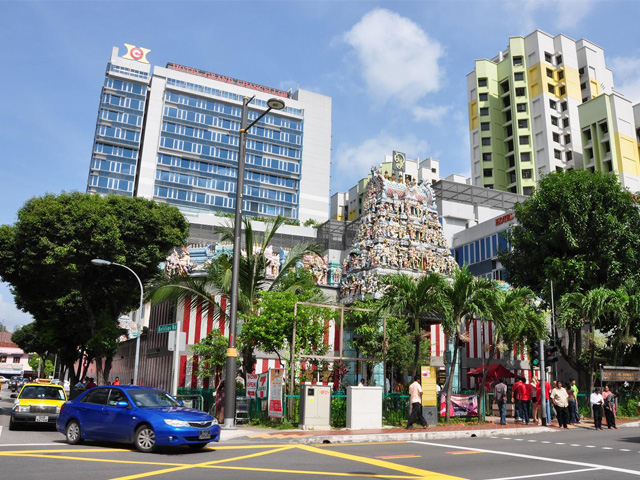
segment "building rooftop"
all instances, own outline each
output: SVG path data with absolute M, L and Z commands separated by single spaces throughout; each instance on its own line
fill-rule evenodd
M 479 205 L 497 208 L 507 211 L 513 210 L 516 203 L 522 202 L 528 198 L 528 196 L 470 185 L 461 183 L 444 180 L 441 180 L 432 185 L 437 201 L 446 200 L 474 205 Z

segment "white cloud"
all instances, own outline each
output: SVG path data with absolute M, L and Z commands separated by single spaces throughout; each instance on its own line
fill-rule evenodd
M 420 121 L 425 120 L 432 123 L 437 124 L 441 123 L 445 118 L 450 111 L 451 110 L 451 106 L 444 105 L 446 106 L 425 107 L 415 106 L 412 110 L 415 120 Z
M 362 74 L 370 95 L 383 104 L 392 97 L 404 103 L 414 102 L 428 93 L 440 90 L 442 73 L 438 61 L 443 54 L 443 48 L 437 41 L 429 37 L 423 29 L 411 20 L 388 10 L 378 8 L 369 12 L 344 35 L 344 40 L 354 49 Z
M 579 26 L 580 22 L 590 14 L 594 9 L 596 5 L 596 0 L 589 1 L 581 0 L 521 0 L 517 1 L 509 0 L 505 0 L 505 7 L 511 13 L 505 17 L 511 21 L 515 21 L 520 30 L 519 34 L 523 35 L 527 35 L 540 27 L 541 24 L 551 22 L 552 26 L 561 31 L 563 30 L 574 29 Z M 549 32 L 550 34 L 555 35 L 555 32 Z
M 412 159 L 419 158 L 426 158 L 429 150 L 429 143 L 410 134 L 402 137 L 397 137 L 381 131 L 376 137 L 365 140 L 358 145 L 350 145 L 342 144 L 337 147 L 334 157 L 334 168 L 332 173 L 333 179 L 332 184 L 334 191 L 344 191 L 353 186 L 356 182 L 370 173 L 371 166 L 377 166 L 384 161 L 385 155 L 391 155 L 394 150 L 406 153 L 407 157 Z
M 640 102 L 640 57 L 615 57 L 607 60 L 607 64 L 612 70 L 614 74 L 614 81 L 615 89 L 623 94 L 634 104 Z
M 33 317 L 29 314 L 23 312 L 17 309 L 12 296 L 8 289 L 8 285 L 5 283 L 0 283 L 0 323 L 3 323 L 8 330 L 13 331 L 17 325 L 22 325 L 30 323 L 33 321 Z

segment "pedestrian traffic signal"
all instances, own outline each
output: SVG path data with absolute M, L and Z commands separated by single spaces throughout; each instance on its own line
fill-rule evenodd
M 545 365 L 550 365 L 550 364 L 558 362 L 557 354 L 558 348 L 558 347 L 552 344 L 548 345 L 545 345 L 545 353 L 544 351 L 545 357 Z
M 530 363 L 531 367 L 539 367 L 540 365 L 540 353 L 539 342 L 535 342 L 530 345 Z

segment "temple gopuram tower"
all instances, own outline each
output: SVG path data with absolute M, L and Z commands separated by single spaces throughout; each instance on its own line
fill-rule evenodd
M 438 217 L 434 193 L 429 184 L 416 182 L 402 172 L 395 173 L 390 177 L 388 173 L 383 176 L 378 169 L 373 168 L 371 178 L 365 190 L 360 226 L 348 256 L 344 261 L 340 291 L 341 302 L 347 305 L 370 296 L 378 299 L 382 295 L 380 277 L 400 273 L 416 276 L 437 272 L 447 276 L 451 275 L 457 265 L 447 246 Z

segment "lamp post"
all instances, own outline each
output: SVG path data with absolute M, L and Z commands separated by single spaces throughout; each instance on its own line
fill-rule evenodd
M 237 326 L 238 290 L 241 248 L 241 230 L 244 174 L 247 134 L 248 130 L 266 115 L 270 110 L 282 110 L 285 106 L 284 101 L 278 98 L 272 98 L 267 101 L 268 108 L 247 126 L 248 108 L 249 104 L 255 97 L 243 97 L 240 130 L 237 181 L 235 211 L 232 274 L 232 280 L 230 300 L 229 341 L 226 358 L 226 374 L 224 416 L 224 428 L 233 428 L 235 424 L 236 379 L 237 367 L 236 332 Z
M 133 380 L 134 385 L 138 385 L 138 373 L 140 349 L 141 325 L 141 318 L 143 310 L 143 301 L 144 293 L 142 281 L 136 273 L 130 268 L 124 265 L 101 259 L 91 259 L 91 264 L 98 266 L 118 266 L 126 269 L 132 273 L 138 281 L 140 288 L 140 297 L 139 312 L 137 322 L 136 322 L 138 333 L 136 340 L 135 361 L 134 365 Z

